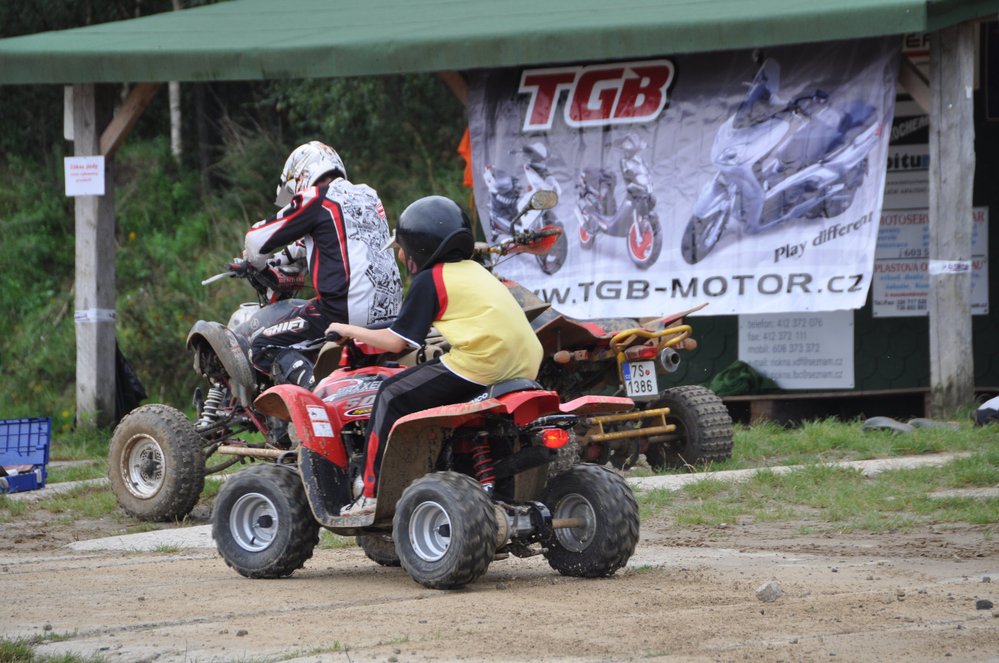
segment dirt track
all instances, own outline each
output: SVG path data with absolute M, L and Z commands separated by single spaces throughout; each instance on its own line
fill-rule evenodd
M 169 552 L 72 552 L 63 544 L 111 529 L 105 522 L 7 524 L 0 533 L 1 633 L 5 638 L 48 634 L 66 637 L 38 647 L 42 654 L 95 654 L 108 661 L 526 661 L 711 660 L 970 661 L 999 660 L 999 608 L 976 609 L 981 598 L 999 603 L 999 556 L 989 528 L 956 527 L 886 535 L 802 536 L 804 522 L 776 526 L 751 523 L 682 532 L 662 521 L 642 523 L 642 540 L 628 568 L 609 580 L 581 580 L 559 577 L 541 558 L 497 560 L 484 578 L 462 591 L 430 591 L 416 584 L 400 569 L 375 566 L 358 548 L 322 550 L 290 579 L 247 581 L 228 569 L 212 548 Z M 774 602 L 761 602 L 755 590 L 774 579 L 784 594 Z

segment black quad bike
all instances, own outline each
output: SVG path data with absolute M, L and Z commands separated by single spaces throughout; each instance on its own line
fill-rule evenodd
M 257 302 L 245 303 L 232 313 L 227 323 L 198 320 L 187 336 L 187 347 L 193 354 L 194 370 L 208 382 L 207 394 L 197 389 L 194 396 L 197 415 L 194 422 L 176 408 L 163 404 L 146 404 L 135 409 L 120 421 L 111 438 L 108 470 L 111 487 L 121 507 L 133 517 L 156 522 L 183 519 L 196 505 L 204 486 L 205 476 L 228 468 L 246 458 L 275 459 L 288 452 L 291 444 L 284 423 L 267 417 L 253 408 L 253 399 L 270 385 L 270 378 L 256 370 L 249 362 L 248 351 L 254 336 L 306 301 L 295 297 L 304 285 L 304 266 L 270 267 L 259 270 L 243 260 L 229 263 L 225 272 L 205 280 L 203 285 L 225 277 L 245 279 L 258 294 Z M 252 438 L 263 441 L 247 441 L 251 433 L 260 433 Z

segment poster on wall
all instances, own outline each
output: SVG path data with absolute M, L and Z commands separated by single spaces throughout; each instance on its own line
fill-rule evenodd
M 476 206 L 486 239 L 494 242 L 522 230 L 557 225 L 564 236 L 546 256 L 519 255 L 503 262 L 496 271 L 524 285 L 568 315 L 579 317 L 661 315 L 709 302 L 706 314 L 839 310 L 862 307 L 869 289 L 883 190 L 887 139 L 893 111 L 899 41 L 890 38 L 749 51 L 683 55 L 635 61 L 479 72 L 470 78 L 469 112 Z M 542 188 L 559 193 L 558 206 L 514 219 L 530 194 Z
M 929 255 L 929 118 L 913 101 L 903 100 L 897 104 L 889 144 L 883 211 L 879 222 L 872 289 L 873 317 L 927 316 L 931 262 Z M 973 316 L 989 314 L 988 297 L 988 207 L 977 207 L 972 210 L 971 283 L 971 308 Z
M 854 389 L 854 311 L 826 312 L 773 315 L 769 314 L 739 316 L 739 359 L 751 365 L 760 373 L 772 379 L 783 389 Z

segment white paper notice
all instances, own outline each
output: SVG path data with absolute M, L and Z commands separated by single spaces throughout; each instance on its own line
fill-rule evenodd
M 739 315 L 739 359 L 753 366 L 758 372 L 771 378 L 783 389 L 852 389 L 854 385 L 854 345 L 853 310 L 816 313 Z
M 104 156 L 66 157 L 64 161 L 65 167 L 65 185 L 66 195 L 71 197 L 88 195 L 103 196 L 105 192 L 105 171 Z

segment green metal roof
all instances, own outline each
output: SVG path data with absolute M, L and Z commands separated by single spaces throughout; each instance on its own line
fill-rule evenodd
M 999 0 L 361 0 L 231 0 L 217 4 L 111 23 L 0 40 L 0 84 L 271 79 L 385 74 L 640 57 L 933 31 L 961 21 L 999 13 Z

